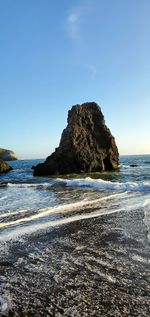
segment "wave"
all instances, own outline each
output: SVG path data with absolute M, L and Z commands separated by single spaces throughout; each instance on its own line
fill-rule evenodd
M 7 187 L 23 188 L 46 188 L 44 189 L 51 187 L 52 185 L 53 184 L 46 182 L 48 183 L 7 183 Z
M 115 182 L 107 181 L 100 179 L 96 179 L 96 180 L 89 177 L 82 179 L 71 179 L 65 180 L 67 186 L 84 187 L 90 187 L 103 190 L 116 190 L 135 191 L 150 191 L 150 183 L 148 182 Z M 60 179 L 59 179 L 59 181 L 65 181 Z
M 76 187 L 93 188 L 101 190 L 110 190 L 141 191 L 150 191 L 150 183 L 149 181 L 145 182 L 140 181 L 138 182 L 116 182 L 108 181 L 100 179 L 93 179 L 89 177 L 85 177 L 87 178 L 67 179 L 60 178 L 54 179 L 50 179 L 49 182 L 39 183 L 11 183 L 3 184 L 2 182 L 1 186 L 13 187 L 20 188 L 39 188 L 48 189 L 54 187 L 61 186 L 72 187 Z

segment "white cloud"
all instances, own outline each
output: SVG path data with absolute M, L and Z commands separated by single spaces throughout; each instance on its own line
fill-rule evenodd
M 67 30 L 70 38 L 71 37 L 72 39 L 76 39 L 80 37 L 79 26 L 79 13 L 78 13 L 74 11 L 73 11 L 68 15 L 67 20 Z
M 84 0 L 81 5 L 71 8 L 70 12 L 69 12 L 65 22 L 66 22 L 66 29 L 68 34 L 70 38 L 75 39 L 80 39 L 82 36 L 83 26 L 84 22 L 96 9 L 96 5 L 90 0 Z

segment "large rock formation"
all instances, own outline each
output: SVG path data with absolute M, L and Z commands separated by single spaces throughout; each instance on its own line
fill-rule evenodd
M 17 156 L 16 155 L 13 151 L 1 148 L 0 149 L 0 159 L 5 160 L 3 161 L 8 161 L 17 160 Z
M 34 167 L 34 176 L 55 175 L 72 173 L 93 172 L 109 171 L 115 169 L 119 168 L 119 157 L 118 150 L 116 145 L 115 140 L 110 131 L 105 124 L 104 117 L 99 106 L 95 102 L 83 103 L 85 104 L 73 106 L 71 110 L 68 113 L 68 124 L 66 128 L 63 132 L 61 138 L 59 147 L 55 149 L 55 152 L 48 157 L 45 162 Z
M 3 173 L 10 172 L 8 171 L 12 170 L 12 167 L 8 165 L 8 163 L 0 159 L 0 174 Z

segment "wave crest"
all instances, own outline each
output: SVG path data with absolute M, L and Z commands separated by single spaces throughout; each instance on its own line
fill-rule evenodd
M 116 190 L 135 191 L 150 191 L 150 183 L 148 182 L 115 182 L 107 181 L 100 179 L 96 179 L 96 180 L 89 177 L 81 179 L 70 179 L 66 180 L 58 179 L 59 181 L 66 182 L 67 187 L 68 186 L 83 187 L 90 187 L 103 190 Z
M 143 181 L 135 182 L 118 182 L 114 181 L 114 182 L 106 180 L 98 179 L 93 179 L 89 177 L 85 177 L 87 178 L 69 179 L 58 178 L 56 179 L 51 179 L 50 178 L 48 182 L 40 183 L 8 183 L 4 185 L 8 187 L 27 188 L 41 188 L 48 189 L 54 187 L 60 186 L 75 187 L 93 188 L 101 190 L 111 190 L 140 191 L 150 191 L 150 182 L 141 182 Z

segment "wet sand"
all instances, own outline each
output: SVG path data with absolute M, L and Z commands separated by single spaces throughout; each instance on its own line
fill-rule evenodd
M 2 316 L 57 316 L 84 317 L 97 316 L 104 317 L 108 316 L 121 317 L 127 316 L 146 317 L 150 316 L 150 249 L 147 228 L 145 224 L 143 211 L 139 210 L 127 212 L 129 213 L 124 212 L 105 215 L 96 218 L 86 219 L 67 224 L 62 225 L 37 234 L 33 234 L 24 238 L 20 241 L 13 242 L 8 245 L 8 253 L 1 256 L 0 266 L 1 270 L 0 275 L 1 283 L 0 287 L 1 293 L 0 301 Z

